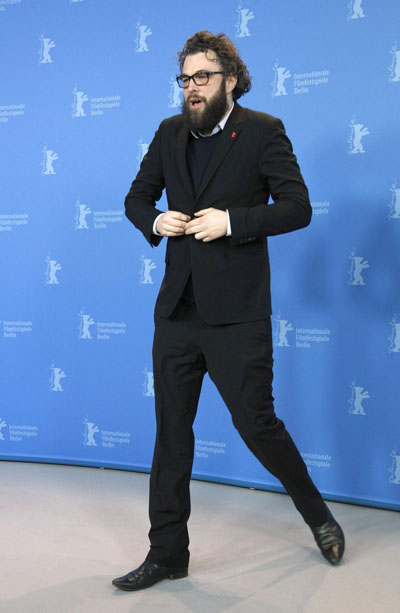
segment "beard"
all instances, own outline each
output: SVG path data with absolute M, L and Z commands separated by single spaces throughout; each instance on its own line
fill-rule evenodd
M 190 131 L 208 134 L 213 130 L 226 113 L 228 109 L 228 103 L 225 86 L 225 81 L 223 80 L 218 90 L 208 101 L 202 96 L 194 94 L 192 95 L 182 103 L 182 114 L 186 126 Z M 201 100 L 204 106 L 201 111 L 191 108 L 190 103 L 191 98 L 195 98 Z

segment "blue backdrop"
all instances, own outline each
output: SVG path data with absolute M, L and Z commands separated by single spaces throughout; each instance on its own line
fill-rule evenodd
M 329 498 L 400 509 L 400 428 L 399 405 L 400 343 L 399 239 L 400 231 L 400 160 L 398 155 L 400 94 L 400 8 L 398 0 L 203 0 L 200 7 L 186 1 L 134 0 L 0 0 L 1 271 L 0 334 L 1 368 L 0 457 L 149 470 L 155 429 L 151 354 L 154 304 L 163 275 L 165 240 L 154 250 L 123 216 L 123 201 L 160 120 L 180 111 L 181 93 L 175 86 L 175 52 L 197 30 L 225 31 L 235 42 L 253 77 L 253 90 L 239 102 L 283 119 L 311 194 L 314 217 L 308 229 L 271 239 L 276 409 L 296 441 L 318 487 Z M 272 490 L 281 488 L 252 456 L 233 429 L 228 412 L 209 379 L 205 380 L 197 417 L 194 476 Z

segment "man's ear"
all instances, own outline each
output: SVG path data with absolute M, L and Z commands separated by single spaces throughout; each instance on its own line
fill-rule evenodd
M 226 79 L 226 93 L 229 94 L 235 89 L 237 82 L 237 77 L 233 75 L 229 75 Z

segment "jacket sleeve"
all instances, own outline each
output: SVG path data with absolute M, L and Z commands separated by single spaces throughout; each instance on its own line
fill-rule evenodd
M 266 186 L 266 192 L 271 194 L 274 204 L 267 205 L 266 203 L 250 207 L 233 207 L 229 209 L 232 231 L 231 244 L 235 245 L 264 237 L 286 233 L 305 227 L 310 223 L 312 212 L 308 191 L 301 174 L 291 143 L 286 134 L 282 122 L 274 117 L 273 123 L 264 134 L 259 155 L 259 163 L 261 176 Z
M 125 199 L 125 213 L 127 217 L 143 234 L 152 247 L 158 245 L 161 241 L 163 237 L 153 234 L 153 224 L 157 216 L 163 212 L 155 208 L 156 202 L 160 199 L 165 186 L 162 163 L 161 152 L 161 136 L 162 124 L 161 124 L 154 137 L 145 156 L 144 156 L 138 173 L 131 186 L 130 190 Z

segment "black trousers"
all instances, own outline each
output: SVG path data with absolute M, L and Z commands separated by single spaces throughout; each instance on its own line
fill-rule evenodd
M 258 321 L 215 326 L 205 323 L 200 317 L 195 307 L 180 301 L 170 319 L 155 315 L 155 331 L 153 349 L 153 365 L 157 430 L 150 482 L 149 512 L 151 525 L 149 535 L 151 546 L 147 559 L 168 566 L 187 566 L 189 561 L 189 541 L 187 525 L 190 513 L 190 495 L 189 488 L 194 452 L 194 437 L 192 428 L 197 409 L 203 377 L 207 371 L 229 409 L 234 424 L 245 443 L 267 470 L 280 480 L 308 525 L 321 525 L 327 521 L 327 508 L 309 475 L 305 464 L 283 422 L 275 416 L 272 392 L 273 371 L 271 322 L 269 317 Z

